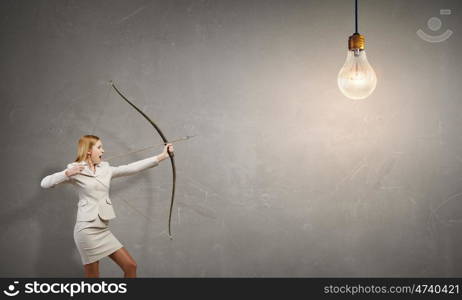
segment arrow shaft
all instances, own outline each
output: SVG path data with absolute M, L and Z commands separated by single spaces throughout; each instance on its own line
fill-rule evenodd
M 150 149 L 158 147 L 164 145 L 168 144 L 166 143 L 163 143 L 152 146 L 149 146 L 144 148 L 132 151 L 126 153 L 113 156 L 106 158 L 107 161 L 112 160 L 112 159 L 140 152 Z M 193 136 L 188 136 L 179 138 L 168 142 L 169 143 L 176 143 L 178 142 L 187 140 L 191 138 L 195 137 L 195 135 Z

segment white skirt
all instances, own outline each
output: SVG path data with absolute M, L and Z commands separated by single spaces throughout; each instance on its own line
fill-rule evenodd
M 98 214 L 96 219 L 92 221 L 77 221 L 74 230 L 74 240 L 81 257 L 82 263 L 87 264 L 92 263 L 115 252 L 123 246 L 111 232 L 109 229 L 109 220 L 102 220 Z

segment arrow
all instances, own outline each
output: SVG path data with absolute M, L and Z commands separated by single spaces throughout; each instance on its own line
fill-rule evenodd
M 168 143 L 162 143 L 156 145 L 147 147 L 137 150 L 132 151 L 124 154 L 115 155 L 105 159 L 106 160 L 112 160 L 112 159 L 140 152 L 167 144 Z M 188 136 L 190 135 L 169 141 L 170 144 L 182 141 L 188 140 L 192 138 L 198 136 L 196 135 Z

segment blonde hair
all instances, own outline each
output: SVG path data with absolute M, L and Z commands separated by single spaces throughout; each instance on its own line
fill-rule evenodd
M 92 148 L 100 139 L 98 136 L 92 135 L 85 135 L 80 138 L 78 142 L 77 153 L 77 157 L 74 162 L 80 162 L 85 160 L 87 156 L 87 152 L 89 152 Z

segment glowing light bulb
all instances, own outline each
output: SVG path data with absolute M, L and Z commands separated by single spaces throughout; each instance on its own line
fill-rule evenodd
M 344 65 L 338 74 L 338 85 L 342 93 L 347 97 L 351 99 L 363 99 L 369 96 L 375 89 L 377 82 L 377 78 L 375 72 L 369 63 L 367 59 L 365 50 L 355 49 L 348 51 L 347 57 Z
M 338 81 L 338 85 L 342 93 L 347 97 L 351 99 L 363 99 L 369 96 L 375 89 L 377 82 L 377 78 L 375 72 L 367 60 L 365 49 L 365 37 L 359 33 L 355 33 L 349 37 L 348 44 L 348 51 L 345 63 L 340 71 L 339 70 L 337 81 Z

